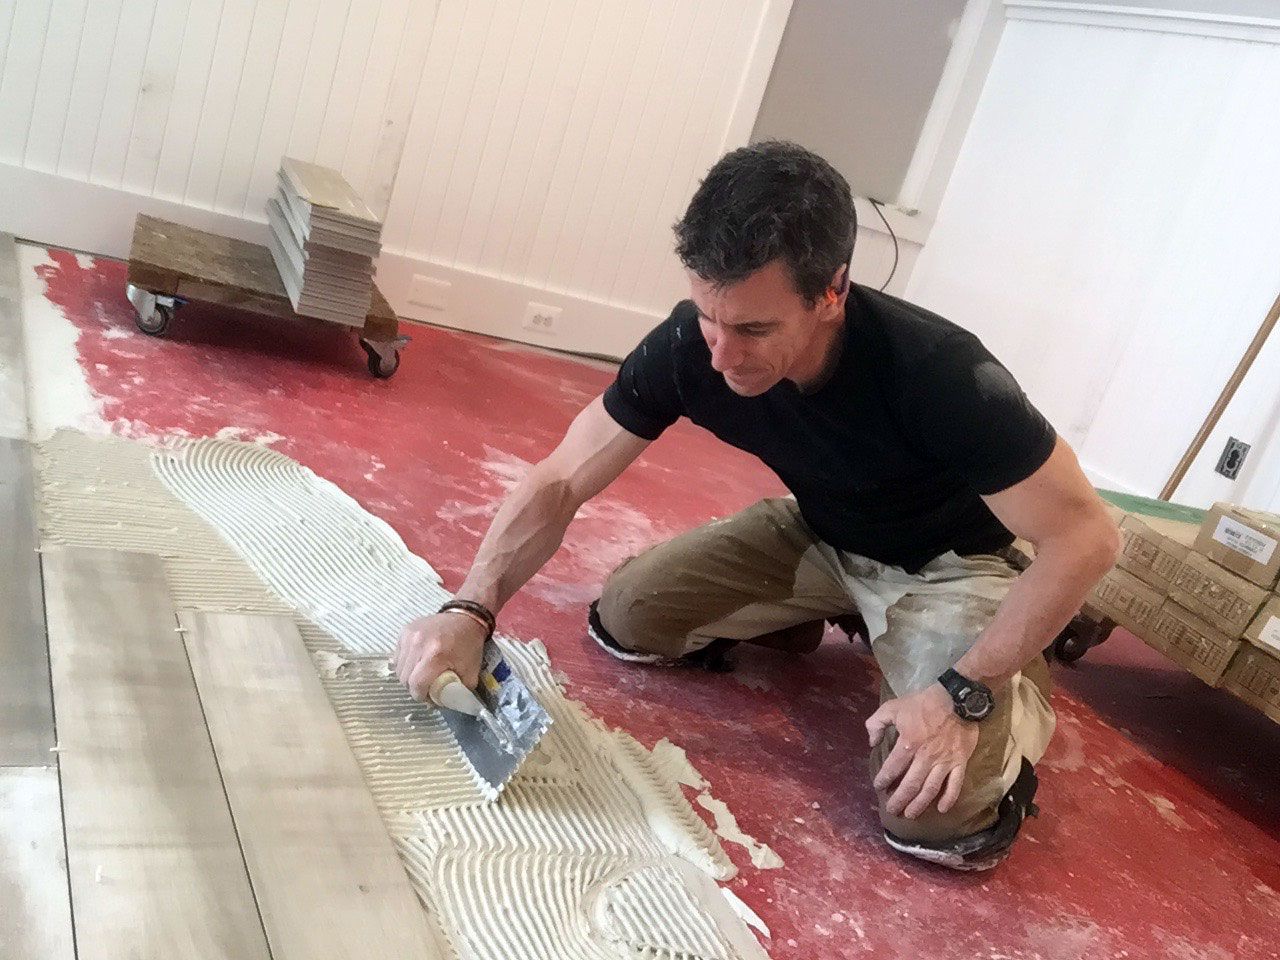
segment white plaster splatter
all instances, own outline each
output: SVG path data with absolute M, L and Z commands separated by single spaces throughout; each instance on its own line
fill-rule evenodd
M 27 393 L 27 411 L 33 440 L 41 441 L 50 438 L 58 429 L 70 427 L 91 433 L 109 433 L 108 426 L 101 416 L 102 400 L 91 391 L 79 361 L 77 345 L 79 334 L 71 320 L 46 296 L 44 283 L 36 273 L 37 266 L 55 266 L 46 249 L 30 245 L 19 245 L 19 258 L 23 329 L 26 354 L 26 370 L 39 372 L 30 377 Z
M 217 431 L 214 438 L 220 440 L 241 441 L 269 447 L 285 439 L 282 435 L 269 431 L 256 431 L 249 428 L 238 426 L 226 426 Z
M 1191 829 L 1190 825 L 1177 813 L 1175 804 L 1166 797 L 1155 794 L 1148 794 L 1147 799 L 1153 806 L 1162 819 L 1179 830 L 1187 830 Z
M 660 945 L 672 955 L 721 960 L 764 956 L 742 919 L 728 908 L 713 880 L 732 877 L 736 870 L 711 830 L 694 811 L 667 767 L 679 764 L 674 744 L 661 749 L 661 763 L 625 732 L 606 729 L 559 690 L 542 643 L 498 639 L 506 657 L 555 719 L 546 737 L 498 803 L 469 769 L 435 709 L 412 702 L 401 685 L 364 667 L 384 663 L 403 623 L 449 597 L 429 564 L 409 552 L 395 532 L 334 486 L 275 451 L 240 443 L 204 439 L 153 451 L 150 464 L 166 488 L 210 523 L 272 591 L 338 643 L 343 652 L 316 660 L 379 805 L 401 819 L 410 812 L 419 828 L 396 838 L 407 868 L 433 912 L 449 926 L 454 943 L 511 942 L 512 956 L 568 959 L 587 954 L 586 943 L 598 933 L 632 946 Z M 783 863 L 769 848 L 744 836 L 725 804 L 708 798 L 723 836 L 747 847 L 753 863 L 769 869 Z M 733 951 L 706 952 L 708 928 Z M 589 904 L 597 894 L 610 906 L 601 921 Z M 701 780 L 684 759 L 684 778 Z M 465 958 L 493 955 L 476 947 Z M 584 923 L 583 911 L 604 925 Z
M 338 677 L 343 671 L 351 665 L 351 660 L 331 651 L 320 650 L 314 652 L 312 656 L 320 676 L 331 679 Z
M 784 865 L 782 858 L 772 849 L 741 830 L 735 817 L 726 804 L 704 791 L 697 796 L 698 804 L 713 814 L 715 821 L 715 832 L 723 839 L 741 846 L 747 851 L 753 865 L 761 869 L 777 869 Z
M 767 938 L 771 938 L 771 931 L 761 918 L 729 887 L 722 887 L 722 893 L 736 914 L 744 920 L 747 924 L 760 932 Z
M 689 760 L 684 749 L 674 744 L 668 738 L 662 738 L 653 748 L 652 755 L 655 763 L 671 778 L 685 785 L 700 790 L 706 790 L 709 785 Z

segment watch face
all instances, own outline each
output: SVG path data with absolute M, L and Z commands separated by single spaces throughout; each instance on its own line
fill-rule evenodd
M 971 717 L 980 718 L 986 715 L 992 707 L 992 698 L 983 690 L 970 690 L 964 698 L 963 707 L 966 713 Z

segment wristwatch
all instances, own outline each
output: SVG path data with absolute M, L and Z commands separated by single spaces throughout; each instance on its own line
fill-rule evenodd
M 968 679 L 953 669 L 948 669 L 937 679 L 953 700 L 955 713 L 965 721 L 978 722 L 988 717 L 995 707 L 995 700 L 990 688 L 980 682 Z

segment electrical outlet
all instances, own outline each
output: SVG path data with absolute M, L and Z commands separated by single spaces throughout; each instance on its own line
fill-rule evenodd
M 559 318 L 562 311 L 560 307 L 551 306 L 530 301 L 527 305 L 522 323 L 522 328 L 547 335 L 556 335 Z
M 1231 436 L 1228 441 L 1222 455 L 1215 468 L 1216 472 L 1230 479 L 1237 479 L 1251 445 Z
M 419 274 L 414 276 L 409 296 L 409 303 L 440 311 L 447 310 L 448 296 L 451 286 L 450 282 L 425 275 Z

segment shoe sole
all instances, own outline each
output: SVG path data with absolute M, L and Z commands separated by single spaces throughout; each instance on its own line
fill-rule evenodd
M 961 872 L 982 872 L 992 869 L 1004 860 L 1010 853 L 1011 847 L 994 853 L 983 859 L 966 860 L 963 856 L 952 851 L 948 851 L 906 843 L 885 832 L 884 839 L 889 846 L 896 851 L 920 860 Z
M 659 666 L 671 666 L 675 661 L 661 655 L 626 650 L 608 642 L 599 635 L 592 625 L 588 622 L 587 633 L 601 649 L 615 659 L 629 663 Z

